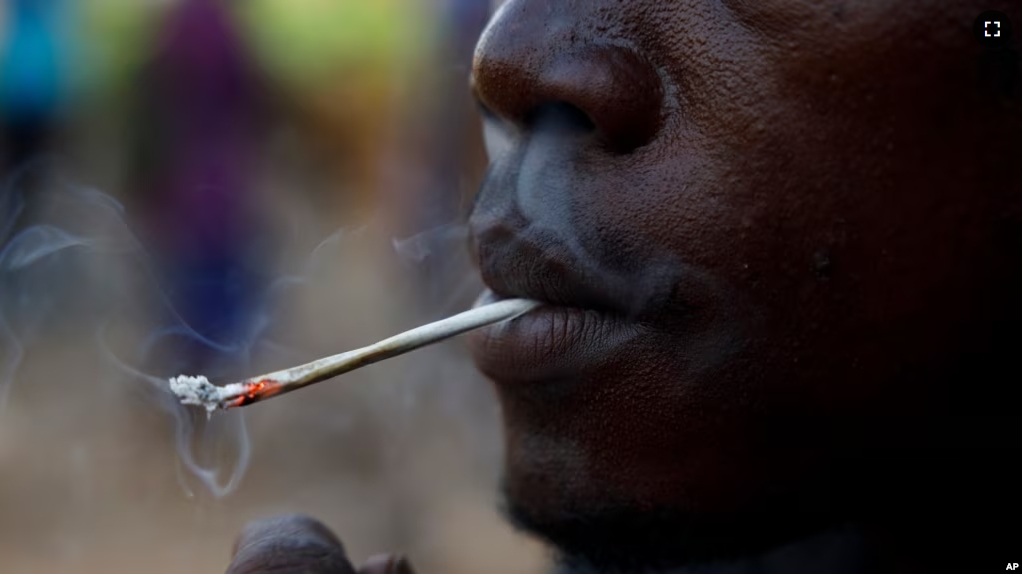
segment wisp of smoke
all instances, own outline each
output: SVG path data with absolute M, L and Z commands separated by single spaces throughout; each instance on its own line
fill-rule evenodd
M 490 117 L 484 122 L 488 155 L 502 177 L 510 179 L 495 192 L 502 196 L 490 198 L 488 217 L 525 221 L 516 238 L 537 245 L 546 245 L 553 252 L 559 252 L 567 264 L 588 281 L 599 283 L 633 314 L 638 314 L 654 301 L 668 297 L 685 264 L 669 253 L 645 253 L 642 258 L 624 257 L 607 248 L 621 239 L 607 235 L 617 232 L 610 221 L 605 225 L 586 218 L 594 213 L 588 206 L 594 199 L 592 190 L 579 185 L 592 177 L 589 152 L 594 146 L 595 126 L 581 111 L 565 104 L 548 104 L 539 108 L 529 120 L 530 129 L 526 132 L 501 124 L 498 118 Z
M 234 491 L 247 467 L 251 449 L 242 413 L 230 413 L 211 422 L 199 420 L 166 392 L 166 377 L 146 372 L 152 354 L 162 340 L 177 338 L 208 348 L 220 363 L 236 368 L 246 368 L 253 347 L 264 335 L 267 321 L 258 315 L 243 338 L 228 343 L 213 341 L 194 330 L 179 314 L 157 278 L 150 256 L 130 229 L 120 204 L 104 193 L 65 181 L 50 174 L 28 199 L 18 183 L 26 170 L 42 168 L 36 163 L 10 176 L 0 192 L 0 417 L 15 387 L 20 364 L 42 336 L 60 329 L 83 341 L 91 341 L 121 376 L 90 382 L 97 387 L 122 381 L 130 391 L 142 391 L 149 401 L 168 414 L 174 425 L 177 449 L 181 466 L 217 498 Z M 117 325 L 142 322 L 148 334 L 130 349 L 113 349 L 106 334 Z M 205 447 L 213 440 L 229 443 L 230 461 L 206 454 Z M 127 300 L 146 300 L 142 308 L 125 307 Z M 143 323 L 156 317 L 160 324 L 147 328 Z M 122 354 L 133 356 L 133 360 L 121 359 Z M 34 209 L 25 209 L 30 198 Z M 224 448 L 215 452 L 223 458 Z M 32 212 L 31 221 L 23 215 Z
M 215 498 L 226 496 L 237 488 L 248 466 L 252 448 L 242 408 L 212 416 L 181 405 L 167 390 L 167 377 L 186 372 L 201 372 L 211 377 L 226 378 L 252 374 L 254 359 L 272 353 L 286 356 L 289 363 L 310 358 L 274 340 L 271 332 L 277 307 L 293 288 L 305 287 L 325 264 L 329 250 L 365 230 L 338 231 L 320 242 L 300 267 L 267 283 L 241 334 L 230 340 L 215 339 L 196 330 L 178 310 L 159 273 L 154 258 L 131 229 L 123 207 L 111 196 L 53 175 L 50 170 L 29 199 L 18 182 L 25 169 L 40 169 L 34 164 L 9 177 L 0 191 L 0 417 L 15 390 L 32 382 L 18 379 L 19 366 L 46 336 L 58 329 L 91 346 L 112 370 L 103 380 L 79 382 L 96 386 L 117 385 L 118 392 L 142 397 L 143 402 L 166 414 L 174 429 L 174 442 L 179 464 L 179 483 L 188 495 L 194 495 L 193 482 Z M 480 283 L 468 257 L 466 225 L 452 222 L 406 238 L 392 238 L 393 253 L 414 272 L 410 293 L 394 293 L 394 298 L 409 295 L 428 320 L 462 309 L 479 293 Z M 471 370 L 467 361 L 451 361 L 451 356 L 434 354 L 433 366 L 408 375 L 417 379 L 392 387 L 406 401 L 421 402 L 412 393 L 427 393 L 447 411 L 480 413 L 463 384 Z M 199 366 L 190 352 L 199 349 L 204 359 Z
M 415 288 L 428 290 L 426 300 L 421 303 L 432 319 L 464 309 L 466 302 L 474 299 L 480 292 L 482 285 L 473 267 L 468 251 L 469 231 L 467 224 L 459 222 L 441 225 L 405 238 L 393 238 L 392 243 L 395 253 L 404 261 L 420 272 Z

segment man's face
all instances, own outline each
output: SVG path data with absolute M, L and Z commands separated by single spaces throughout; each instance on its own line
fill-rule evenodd
M 497 295 L 537 298 L 552 304 L 516 321 L 481 331 L 470 339 L 477 364 L 496 384 L 507 431 L 506 491 L 516 518 L 571 551 L 600 554 L 593 544 L 634 546 L 670 563 L 700 554 L 675 536 L 766 540 L 839 514 L 847 468 L 882 464 L 886 452 L 932 446 L 935 423 L 957 414 L 948 395 L 970 364 L 995 346 L 1005 303 L 1018 282 L 1018 261 L 1012 253 L 1019 216 L 1015 163 L 1020 103 L 987 81 L 984 49 L 972 38 L 972 21 L 986 6 L 947 2 L 678 0 L 556 2 L 513 0 L 501 7 L 479 42 L 473 69 L 474 90 L 486 110 L 492 163 L 471 219 L 483 279 Z M 1018 22 L 1018 6 L 1000 8 Z

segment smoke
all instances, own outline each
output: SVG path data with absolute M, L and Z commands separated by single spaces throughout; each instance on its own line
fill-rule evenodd
M 539 247 L 570 267 L 587 283 L 597 284 L 635 319 L 669 299 L 682 274 L 695 274 L 674 254 L 658 250 L 655 242 L 636 244 L 636 230 L 622 224 L 625 214 L 608 209 L 609 200 L 594 195 L 608 191 L 587 188 L 586 182 L 594 181 L 594 174 L 606 169 L 614 177 L 609 158 L 605 157 L 594 124 L 583 112 L 567 104 L 547 104 L 540 107 L 526 119 L 527 131 L 507 125 L 492 115 L 485 118 L 484 133 L 492 168 L 490 176 L 496 180 L 483 202 L 486 210 L 482 215 L 500 220 L 524 222 L 513 240 Z M 629 203 L 620 203 L 618 209 L 628 209 Z M 615 189 L 613 193 L 628 193 L 626 189 Z
M 243 370 L 251 365 L 251 352 L 267 332 L 268 317 L 258 312 L 248 332 L 234 342 L 218 342 L 200 334 L 179 314 L 159 279 L 153 261 L 126 221 L 123 206 L 107 194 L 62 179 L 40 162 L 24 167 L 7 179 L 0 200 L 0 417 L 20 384 L 32 384 L 18 379 L 19 366 L 43 337 L 63 335 L 93 346 L 110 368 L 101 380 L 83 381 L 99 394 L 114 386 L 115 392 L 141 397 L 167 415 L 173 427 L 182 475 L 181 485 L 191 494 L 186 475 L 196 479 L 213 496 L 222 497 L 235 489 L 245 472 L 251 452 L 243 412 L 232 412 L 208 421 L 181 405 L 167 392 L 167 378 L 181 361 L 161 361 L 157 355 L 165 346 L 203 348 L 211 359 L 206 365 L 212 370 Z M 45 171 L 45 176 L 33 187 L 32 197 L 26 197 L 22 177 Z M 119 337 L 111 334 L 132 331 L 143 336 Z M 287 281 L 274 284 L 279 290 Z
M 298 265 L 265 284 L 251 309 L 244 331 L 229 339 L 215 338 L 200 332 L 181 314 L 152 254 L 132 230 L 123 206 L 107 194 L 54 175 L 49 166 L 31 165 L 8 177 L 0 196 L 0 418 L 11 401 L 36 382 L 19 376 L 19 367 L 32 352 L 46 353 L 42 342 L 59 334 L 90 348 L 85 352 L 101 358 L 106 370 L 94 380 L 78 381 L 98 394 L 109 393 L 141 401 L 146 409 L 161 413 L 172 428 L 181 486 L 189 497 L 201 491 L 218 499 L 236 491 L 250 463 L 252 448 L 244 408 L 219 413 L 209 419 L 204 412 L 183 406 L 169 393 L 167 378 L 179 374 L 203 374 L 221 383 L 313 359 L 317 351 L 283 342 L 281 324 L 299 290 L 328 284 L 348 262 L 336 261 L 339 248 L 356 244 L 367 236 L 368 226 L 339 230 L 318 243 Z M 412 280 L 397 284 L 390 300 L 411 302 L 410 315 L 401 321 L 409 327 L 466 308 L 482 289 L 467 250 L 468 228 L 462 223 L 448 223 L 406 238 L 391 238 L 388 248 Z M 481 417 L 494 421 L 496 414 L 482 408 L 487 394 L 467 391 L 467 385 L 475 385 L 475 373 L 457 346 L 422 350 L 417 366 L 390 383 L 373 387 L 389 406 L 407 411 L 432 406 L 466 425 L 466 435 L 477 435 Z M 47 173 L 28 197 L 20 179 L 30 171 Z M 482 455 L 494 455 L 489 440 Z M 413 426 L 416 417 L 401 420 Z
M 457 310 L 461 310 L 481 292 L 482 286 L 470 257 L 469 242 L 469 228 L 464 222 L 444 224 L 405 238 L 392 238 L 392 245 L 396 254 L 418 274 L 415 287 L 420 293 L 420 305 L 427 313 L 426 319 L 434 319 L 448 315 Z
M 80 255 L 91 252 L 116 251 L 116 241 L 95 228 L 92 232 L 83 232 L 47 222 L 24 226 L 18 226 L 27 207 L 19 181 L 33 166 L 29 166 L 17 172 L 8 180 L 0 196 L 0 320 L 0 336 L 3 340 L 4 358 L 0 372 L 0 409 L 4 408 L 16 373 L 28 347 L 35 339 L 41 327 L 74 314 L 73 297 L 66 297 L 69 285 L 83 286 L 89 277 L 59 277 L 60 271 L 81 263 Z M 72 190 L 56 198 L 64 202 L 82 201 L 95 206 L 101 211 L 111 208 L 109 204 L 97 200 L 97 195 L 90 190 Z M 80 219 L 78 227 L 88 226 L 88 222 Z

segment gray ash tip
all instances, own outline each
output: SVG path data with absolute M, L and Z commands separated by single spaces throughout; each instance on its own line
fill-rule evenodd
M 169 379 L 171 393 L 176 395 L 182 404 L 202 406 L 210 413 L 218 408 L 222 399 L 220 388 L 210 383 L 205 376 L 194 376 L 181 375 Z

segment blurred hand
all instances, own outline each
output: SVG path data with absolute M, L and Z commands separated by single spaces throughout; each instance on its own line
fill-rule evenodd
M 340 541 L 326 526 L 312 518 L 300 515 L 288 515 L 250 522 L 243 530 L 234 544 L 231 562 L 225 574 L 415 574 L 404 557 L 393 555 L 381 555 L 370 558 L 362 567 L 357 569 L 351 565 Z

